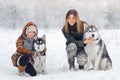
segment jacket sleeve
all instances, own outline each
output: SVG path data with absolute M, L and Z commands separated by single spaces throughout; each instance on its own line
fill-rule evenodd
M 83 39 L 82 41 L 78 40 L 80 41 L 75 41 L 76 45 L 79 47 L 84 47 L 86 45 L 83 43 Z
M 67 41 L 67 42 L 71 43 L 71 42 L 75 43 L 78 47 L 84 47 L 85 45 L 83 42 L 83 40 L 76 40 L 72 37 L 74 36 L 69 35 L 71 34 L 66 33 L 64 28 L 64 26 L 62 30 L 64 37 L 65 35 L 65 37 Z
M 24 43 L 24 39 L 21 37 L 19 37 L 16 43 L 17 51 L 18 52 L 24 54 L 28 54 L 29 55 L 33 52 L 30 50 L 26 49 L 23 47 Z
M 63 26 L 62 32 L 68 43 L 69 42 L 70 43 L 75 41 L 75 40 L 70 34 L 66 33 L 64 28 Z

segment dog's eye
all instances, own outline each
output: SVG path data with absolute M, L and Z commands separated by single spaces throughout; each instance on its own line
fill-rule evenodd
M 90 28 L 88 32 L 92 32 L 92 28 L 91 30 Z
M 39 41 L 36 42 L 39 43 Z
M 88 32 L 92 32 L 90 29 Z

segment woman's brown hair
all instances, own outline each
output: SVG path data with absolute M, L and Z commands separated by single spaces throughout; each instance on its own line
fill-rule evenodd
M 65 30 L 65 32 L 69 33 L 68 28 L 68 22 L 67 22 L 69 15 L 73 14 L 75 17 L 77 28 L 78 33 L 81 33 L 83 29 L 83 26 L 81 22 L 77 11 L 73 9 L 72 9 L 68 11 L 66 15 L 65 26 L 64 24 Z

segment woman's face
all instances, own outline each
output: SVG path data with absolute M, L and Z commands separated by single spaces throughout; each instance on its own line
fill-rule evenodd
M 30 31 L 29 33 L 28 31 L 27 38 L 33 38 L 35 35 L 35 31 Z
M 68 22 L 71 26 L 75 24 L 76 22 L 74 14 L 70 14 L 68 18 Z

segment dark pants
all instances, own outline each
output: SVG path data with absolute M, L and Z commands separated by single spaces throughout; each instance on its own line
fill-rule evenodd
M 25 72 L 32 76 L 36 76 L 37 72 L 36 74 L 36 71 L 31 63 L 29 62 L 30 56 L 26 55 L 25 55 L 21 56 L 21 57 L 19 61 L 19 65 L 22 66 L 26 66 Z

